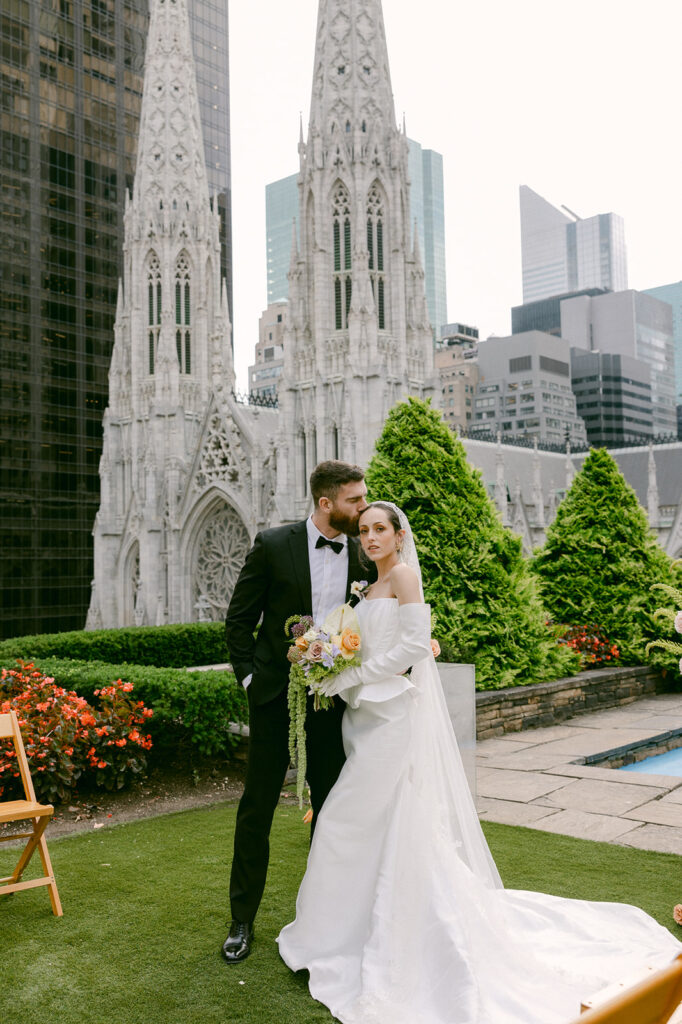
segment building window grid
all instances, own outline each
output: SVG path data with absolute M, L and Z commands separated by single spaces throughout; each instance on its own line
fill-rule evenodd
M 335 190 L 332 201 L 333 241 L 333 264 L 335 329 L 340 330 L 347 329 L 352 290 L 350 271 L 352 266 L 351 255 L 351 244 L 350 199 L 348 191 L 340 181 Z

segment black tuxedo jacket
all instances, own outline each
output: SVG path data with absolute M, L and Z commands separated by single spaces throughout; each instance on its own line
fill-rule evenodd
M 251 673 L 253 677 L 249 687 L 250 698 L 258 705 L 274 699 L 287 685 L 290 666 L 286 656 L 291 640 L 284 635 L 284 623 L 293 614 L 312 615 L 311 585 L 306 520 L 295 524 L 267 529 L 257 534 L 237 581 L 226 616 L 226 639 L 231 662 L 237 678 L 241 682 Z M 359 559 L 360 546 L 357 539 L 348 537 L 348 569 L 346 601 L 350 595 L 351 582 L 362 579 L 372 580 L 377 575 L 373 565 L 370 569 L 361 567 Z M 253 634 L 262 614 L 262 621 L 255 640 Z

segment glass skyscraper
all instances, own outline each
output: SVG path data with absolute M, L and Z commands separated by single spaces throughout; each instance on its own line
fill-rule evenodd
M 408 166 L 411 183 L 410 196 L 411 216 L 416 222 L 422 261 L 424 269 L 428 312 L 434 332 L 434 339 L 440 336 L 440 329 L 447 321 L 443 168 L 442 155 L 434 151 L 422 149 L 419 143 L 409 140 Z M 266 185 L 266 236 L 268 305 L 288 296 L 288 274 L 290 260 L 292 233 L 292 221 L 296 221 L 298 232 L 299 202 L 297 183 L 298 175 L 293 174 Z
M 87 610 L 92 572 L 92 526 L 99 502 L 98 468 L 123 235 L 122 219 L 125 191 L 133 182 L 148 13 L 147 0 L 3 0 L 0 22 L 0 131 L 2 211 L 0 222 L 0 448 L 1 636 L 83 627 Z M 223 272 L 231 289 L 228 25 L 226 0 L 189 0 L 209 181 L 221 207 Z
M 267 269 L 267 300 L 269 305 L 279 300 L 288 298 L 288 284 L 287 275 L 290 263 L 293 224 L 295 220 L 298 232 L 299 200 L 297 184 L 298 174 L 294 174 L 266 185 L 266 247 Z
M 623 221 L 617 214 L 609 213 L 582 219 L 564 207 L 564 213 L 525 185 L 520 187 L 521 240 L 524 304 L 538 300 L 577 291 L 594 288 L 610 291 L 627 290 L 627 262 Z
M 668 303 L 672 308 L 672 314 L 675 378 L 675 394 L 678 437 L 682 440 L 682 281 L 672 283 L 644 290 L 644 293 Z

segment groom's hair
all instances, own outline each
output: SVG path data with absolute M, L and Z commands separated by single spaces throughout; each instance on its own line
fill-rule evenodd
M 315 467 L 310 477 L 310 489 L 316 507 L 319 503 L 319 499 L 324 496 L 333 501 L 336 497 L 341 487 L 350 482 L 363 481 L 364 473 L 360 466 L 351 464 L 338 460 L 328 460 L 320 463 Z

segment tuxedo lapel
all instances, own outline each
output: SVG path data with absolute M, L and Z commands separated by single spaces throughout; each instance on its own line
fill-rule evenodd
M 308 551 L 308 539 L 306 525 L 306 521 L 294 524 L 289 535 L 289 546 L 292 559 L 295 577 L 299 588 L 301 600 L 301 608 L 293 609 L 291 613 L 312 614 L 312 599 L 310 569 Z
M 361 579 L 363 571 L 359 559 L 359 551 L 360 547 L 359 542 L 355 539 L 349 536 L 348 541 L 348 572 L 346 594 L 346 602 L 350 597 L 350 591 L 351 583 Z

